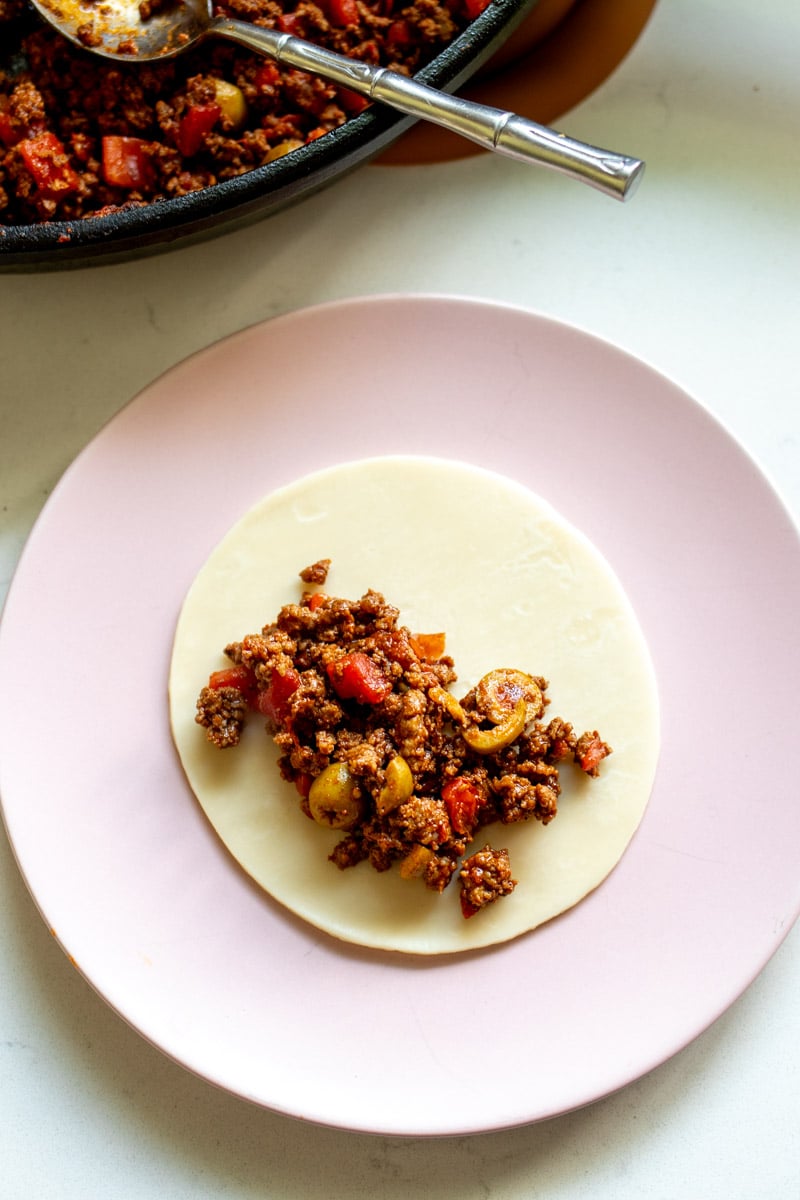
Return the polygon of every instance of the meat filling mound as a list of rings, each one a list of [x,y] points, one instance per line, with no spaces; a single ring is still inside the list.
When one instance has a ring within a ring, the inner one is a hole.
[[[196,721],[220,750],[237,745],[249,714],[260,714],[280,751],[279,767],[282,778],[296,787],[302,812],[320,825],[342,833],[329,858],[343,871],[365,861],[380,873],[396,866],[403,878],[419,880],[438,893],[458,877],[462,914],[468,918],[515,889],[508,850],[472,844],[483,839],[485,828],[535,819],[545,825],[556,816],[560,791],[559,770],[566,761],[593,778],[611,749],[596,730],[579,734],[561,717],[546,718],[548,681],[515,668],[493,669],[459,700],[451,689],[457,676],[442,633],[418,634],[399,624],[399,611],[372,589],[353,602],[314,589],[281,609],[275,621],[224,648],[231,665],[213,673],[198,697]],[[326,558],[299,572],[303,582],[324,586],[330,563]]]

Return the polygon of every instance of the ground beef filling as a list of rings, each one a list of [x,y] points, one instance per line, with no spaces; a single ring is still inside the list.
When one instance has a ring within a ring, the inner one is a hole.
[[[567,759],[593,778],[610,749],[595,730],[578,735],[560,716],[545,721],[548,681],[512,668],[491,671],[459,701],[450,689],[457,677],[442,634],[414,634],[399,623],[399,611],[373,590],[353,602],[316,590],[283,607],[274,622],[224,649],[231,666],[213,673],[198,697],[196,719],[214,745],[224,750],[237,744],[248,715],[261,714],[280,751],[280,775],[295,787],[305,816],[342,834],[329,858],[343,871],[366,861],[379,873],[396,866],[401,875],[440,893],[458,876],[463,916],[470,917],[515,889],[508,852],[486,844],[469,853],[488,825],[501,826],[532,819],[546,824],[556,816],[560,791],[559,769]],[[305,584],[324,585],[330,560],[321,560],[299,573]]]
[[[170,61],[138,64],[105,60],[78,49],[41,22],[22,0],[0,0],[0,225],[79,219],[190,193],[252,170],[333,130],[367,106],[362,96],[297,70],[280,68],[268,59],[216,38]],[[488,0],[369,0],[298,0],[219,0],[216,12],[296,35],[353,58],[411,75],[436,56],[485,6]],[[94,39],[89,28],[83,42],[89,47]]]

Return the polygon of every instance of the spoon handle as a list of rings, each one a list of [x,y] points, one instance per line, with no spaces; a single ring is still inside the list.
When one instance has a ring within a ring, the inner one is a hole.
[[[579,142],[513,113],[449,95],[395,72],[350,59],[287,34],[222,17],[211,20],[208,32],[243,45],[282,64],[316,74],[369,98],[457,133],[484,148],[521,161],[531,161],[589,185],[622,202],[632,195],[644,171],[644,161]]]

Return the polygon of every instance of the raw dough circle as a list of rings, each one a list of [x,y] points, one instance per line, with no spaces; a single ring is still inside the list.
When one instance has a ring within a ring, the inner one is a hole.
[[[516,482],[464,463],[420,457],[387,457],[347,463],[304,477],[268,496],[241,519],[211,554],[188,593],[177,624],[170,675],[170,710],[174,739],[189,783],[216,832],[243,869],[274,898],[304,919],[339,939],[370,947],[420,954],[452,953],[487,946],[521,935],[570,908],[600,884],[621,858],[643,815],[655,775],[659,739],[657,689],[649,653],[631,605],[610,566],[589,541],[537,496]],[[218,751],[194,720],[196,699],[210,672],[225,665],[222,648],[274,620],[282,605],[300,599],[299,570],[322,557],[333,559],[326,591],[354,600],[373,587],[400,609],[400,622],[415,632],[444,632],[459,676],[453,690],[461,696],[489,669],[511,666],[549,679],[550,716],[561,715],[579,731],[597,729],[614,750],[594,781],[565,763],[558,816],[546,827],[534,822],[490,826],[474,845],[507,846],[518,885],[514,892],[465,922],[460,913],[457,883],[440,895],[391,871],[378,874],[366,862],[341,872],[327,858],[339,835],[316,826],[300,812],[296,790],[279,777],[274,746],[258,718],[251,719],[238,748]]]

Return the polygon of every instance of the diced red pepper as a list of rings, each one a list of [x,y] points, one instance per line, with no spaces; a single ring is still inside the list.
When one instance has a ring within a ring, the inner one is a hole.
[[[466,919],[470,918],[480,911],[478,907],[474,906],[467,898],[466,893],[462,890],[460,894],[460,901],[462,916]]]
[[[191,157],[197,154],[203,146],[206,137],[213,129],[221,117],[221,109],[217,102],[211,102],[191,105],[180,119],[177,138],[178,148],[183,157]]]
[[[114,135],[107,135],[102,138],[102,156],[104,181],[110,186],[133,190],[146,190],[153,186],[155,179],[153,164],[147,152],[147,142],[140,138]]]
[[[337,91],[337,95],[341,106],[350,116],[357,115],[365,109],[370,103],[367,98],[348,88],[340,87]]]
[[[281,77],[281,73],[277,65],[270,61],[264,61],[258,68],[255,74],[254,81],[256,87],[260,90],[267,87],[274,88],[280,81]]]
[[[326,593],[321,592],[309,594],[306,602],[308,608],[312,611],[314,611],[322,605],[327,599]]]
[[[416,652],[421,659],[430,662],[436,662],[444,655],[446,640],[445,633],[435,634],[416,634],[412,636],[411,642]]]
[[[282,13],[278,19],[278,29],[282,32],[297,36],[302,32],[298,28],[300,20],[299,13],[293,12],[291,13]]]
[[[327,672],[333,688],[341,699],[353,699],[362,704],[376,704],[381,702],[392,692],[393,683],[367,655],[359,650],[344,655],[327,666]]]
[[[54,199],[77,191],[80,184],[79,176],[71,166],[63,144],[57,136],[50,132],[44,132],[35,137],[22,140],[18,144],[19,151],[28,170],[42,195]]]
[[[327,0],[327,9],[329,18],[334,25],[343,27],[358,24],[360,17],[356,0]]]
[[[236,665],[231,667],[221,669],[212,673],[209,679],[208,686],[215,690],[230,687],[238,689],[242,694],[250,707],[255,707],[258,691],[255,677],[251,669],[243,665]]]
[[[478,16],[487,8],[491,0],[465,0],[464,7],[466,13],[470,20],[474,20]]]
[[[281,673],[274,671],[267,688],[259,692],[257,700],[257,710],[278,725],[282,724],[286,720],[289,710],[288,701],[300,685],[300,677],[297,671],[289,667],[285,672]]]
[[[405,19],[401,18],[391,23],[386,33],[386,40],[389,45],[400,48],[409,46],[412,41],[412,31],[409,22]]]
[[[442,798],[447,808],[451,824],[455,832],[462,835],[470,834],[474,827],[477,817],[478,810],[482,803],[482,796],[477,786],[464,776],[457,776],[444,785],[442,792]]]
[[[586,748],[583,750],[578,759],[578,765],[585,772],[590,773],[596,770],[599,765],[608,754],[609,750],[598,734],[594,734],[593,738]]]

